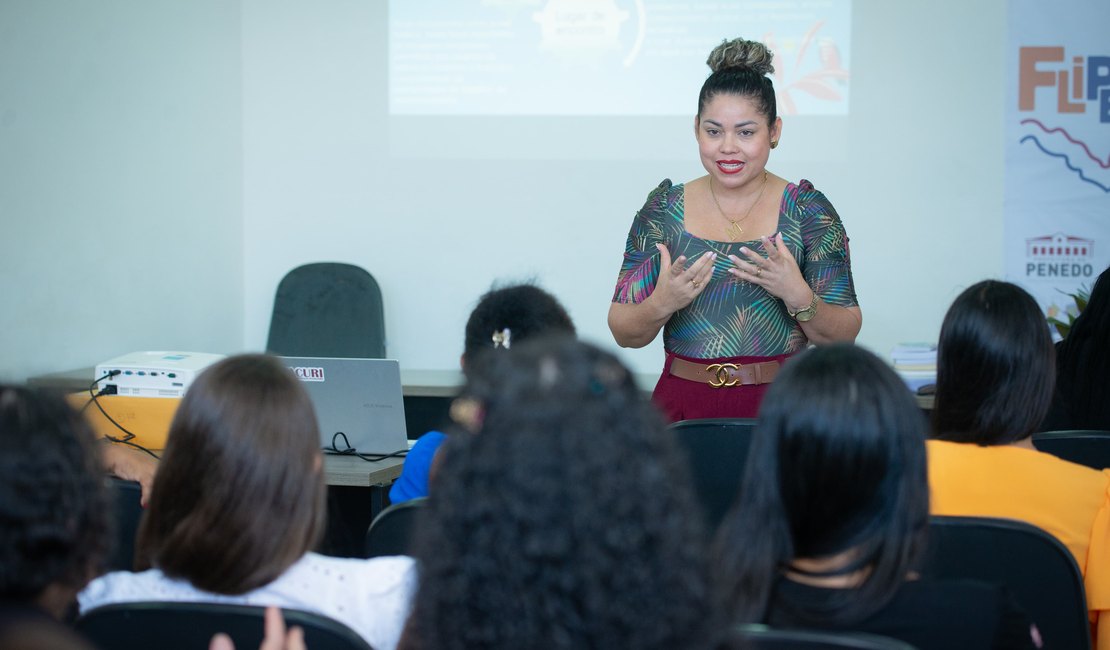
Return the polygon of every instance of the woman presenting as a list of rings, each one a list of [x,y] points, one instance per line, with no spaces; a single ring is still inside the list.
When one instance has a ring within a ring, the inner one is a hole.
[[[666,359],[653,399],[672,420],[715,417],[755,417],[761,397],[785,358],[810,344],[855,340],[862,322],[851,275],[847,235],[831,203],[807,180],[791,183],[765,169],[770,153],[778,144],[782,129],[770,77],[772,53],[761,43],[736,38],[713,49],[707,62],[712,72],[701,88],[694,128],[702,163],[708,174],[679,186],[665,180],[651,192],[632,225],[607,322],[618,344],[624,347],[645,347],[663,328]]]

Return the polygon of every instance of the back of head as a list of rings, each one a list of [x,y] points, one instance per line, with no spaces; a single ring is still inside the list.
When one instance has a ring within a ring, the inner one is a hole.
[[[552,295],[536,286],[528,284],[519,284],[491,290],[482,296],[470,315],[465,328],[464,358],[466,367],[470,367],[489,350],[510,349],[513,344],[519,344],[533,337],[548,334],[575,335],[575,328],[566,310]]]
[[[958,296],[948,311],[942,325],[937,352],[937,387],[933,415],[933,436],[940,439],[988,445],[1006,444],[1028,437],[1038,428],[1049,406],[1055,379],[1055,355],[1047,323],[1036,302],[1026,291],[1011,283],[989,280],[973,285]]]
[[[226,358],[203,371],[184,396],[171,425],[167,445],[153,486],[151,499],[139,532],[138,565],[157,567],[170,576],[184,578],[198,588],[216,593],[239,594],[269,583],[316,544],[322,531],[325,495],[317,420],[310,400],[294,374],[274,357],[263,355],[243,355]]]
[[[925,420],[908,389],[890,368],[871,353],[846,343],[812,348],[787,363],[766,395],[753,441],[738,502],[722,526],[717,542],[724,596],[730,612],[744,622],[760,622],[765,617],[773,587],[787,565],[796,558],[826,558],[850,551],[854,558],[846,572],[867,567],[870,574],[858,589],[847,590],[834,609],[810,612],[801,607],[793,615],[813,623],[857,620],[877,610],[893,596],[920,549],[929,514],[924,442]]]
[[[1066,338],[1058,345],[1057,378],[1061,392],[1068,397],[1067,407],[1070,412],[1065,415],[1070,427],[1080,429],[1110,429],[1110,405],[1106,383],[1110,366],[1110,267],[1101,273],[1092,290],[1086,307],[1076,318]]]
[[[703,84],[698,98],[698,115],[702,113],[706,105],[717,95],[733,95],[750,99],[762,115],[766,116],[769,124],[773,124],[777,118],[777,105],[772,81],[768,75],[774,72],[772,61],[773,55],[763,43],[738,38],[724,41],[712,50],[706,62],[712,72]]]
[[[13,386],[0,386],[0,517],[0,599],[30,603],[37,600],[49,586],[65,587],[76,593],[101,569],[111,540],[110,508],[103,481],[103,474],[92,432],[84,421],[60,397]]]
[[[452,437],[445,449],[447,456],[416,545],[422,576],[407,639],[408,647],[449,648],[485,647],[520,648],[694,647],[711,617],[704,576],[704,542],[685,469],[659,416],[639,393],[627,371],[613,356],[567,337],[534,341],[497,356],[485,373],[469,376],[466,394],[482,406],[478,434]]]

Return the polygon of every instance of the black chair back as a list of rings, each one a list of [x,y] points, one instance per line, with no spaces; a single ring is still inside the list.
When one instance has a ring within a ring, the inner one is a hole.
[[[108,560],[108,569],[114,571],[133,571],[137,532],[143,513],[141,502],[141,488],[137,482],[111,477],[108,479],[116,516],[115,523],[116,527],[115,542]]]
[[[350,358],[385,358],[385,331],[382,295],[378,284],[366,270],[350,264],[326,262],[302,265],[288,272],[278,286],[275,297],[266,350],[271,353],[283,356]]]
[[[1028,523],[1007,519],[935,516],[930,518],[929,549],[922,573],[929,577],[943,579],[973,579],[1006,587],[1039,628],[1046,649],[1084,650],[1091,647],[1083,578],[1070,551],[1052,535]]]
[[[734,502],[739,489],[756,420],[744,418],[718,418],[710,419],[685,420],[672,424],[670,428],[689,459],[692,478],[697,496],[702,506],[710,533],[717,528]]]
[[[717,646],[717,650],[913,650],[913,647],[899,640],[877,635],[809,630],[794,630],[776,629],[761,625],[739,625],[729,631],[724,641]]]
[[[380,513],[371,523],[365,536],[365,554],[366,558],[385,556],[410,554],[410,544],[415,528],[415,524],[427,500],[426,496],[391,505]]]
[[[136,602],[107,605],[90,610],[75,621],[77,630],[98,647],[107,650],[194,650],[208,648],[212,636],[218,632],[229,634],[236,648],[257,649],[263,637],[264,607],[207,603],[151,602]],[[372,650],[364,639],[344,624],[318,614],[286,608],[283,612],[288,627],[299,626],[303,628],[306,647],[316,650]]]
[[[1065,460],[1096,469],[1110,468],[1110,431],[1098,430],[1062,430],[1049,432],[1035,433],[1032,437],[1032,442],[1039,451],[1051,454]]]

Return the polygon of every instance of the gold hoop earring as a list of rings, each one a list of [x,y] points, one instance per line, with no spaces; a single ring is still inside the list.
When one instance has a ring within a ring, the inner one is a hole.
[[[772,141],[770,144],[770,148],[773,149],[775,149],[778,145],[778,141]]]

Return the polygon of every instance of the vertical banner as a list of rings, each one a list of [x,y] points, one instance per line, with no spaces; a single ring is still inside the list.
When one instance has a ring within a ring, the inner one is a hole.
[[[1004,236],[1006,276],[1032,293],[1049,316],[1068,323],[1068,314],[1075,314],[1074,292],[1089,290],[1100,273],[1110,264],[1110,40],[1105,29],[1110,25],[1110,2],[1103,0],[1058,0],[1050,5],[1034,0],[1012,0],[1009,5],[1005,148]]]

